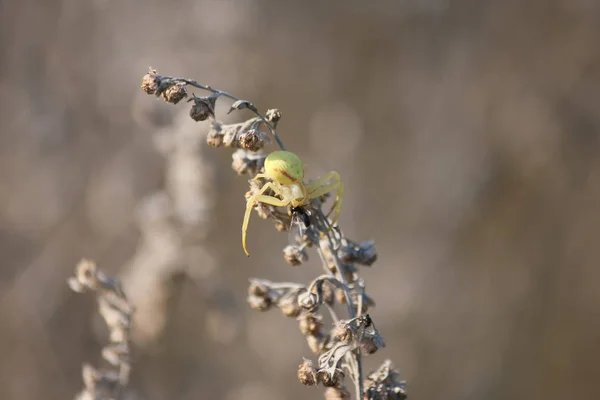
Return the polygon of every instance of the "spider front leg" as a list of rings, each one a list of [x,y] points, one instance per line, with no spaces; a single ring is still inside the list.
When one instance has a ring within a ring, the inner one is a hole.
[[[306,188],[309,200],[320,197],[326,193],[333,191],[336,191],[336,197],[331,209],[326,215],[328,218],[335,209],[329,231],[337,221],[341,210],[342,201],[344,193],[343,185],[339,173],[332,171],[315,181],[309,183]],[[328,182],[331,182],[325,185],[323,185]]]
[[[272,182],[267,182],[261,189],[258,193],[252,196],[247,200],[247,204],[243,222],[242,231],[242,243],[245,254],[249,256],[247,249],[246,242],[246,234],[252,209],[254,208],[255,204],[260,202],[268,204],[275,206],[286,206],[291,202],[288,200],[282,200],[278,198],[272,196],[268,196],[263,194],[266,190],[271,189],[277,194],[281,195],[281,189]]]

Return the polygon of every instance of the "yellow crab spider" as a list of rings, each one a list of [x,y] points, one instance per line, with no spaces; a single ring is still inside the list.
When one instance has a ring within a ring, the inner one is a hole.
[[[298,207],[307,205],[311,200],[319,197],[329,192],[336,191],[336,197],[331,209],[327,214],[327,218],[334,211],[331,226],[335,224],[340,214],[343,195],[343,187],[339,173],[332,171],[320,178],[305,185],[302,181],[304,177],[304,166],[299,157],[293,153],[286,151],[274,151],[267,156],[264,163],[264,173],[257,174],[253,179],[265,178],[271,180],[262,187],[260,191],[248,198],[242,228],[242,244],[245,254],[249,256],[246,245],[246,234],[252,209],[258,203],[263,203],[279,207]],[[273,190],[277,197],[263,194],[269,189]]]

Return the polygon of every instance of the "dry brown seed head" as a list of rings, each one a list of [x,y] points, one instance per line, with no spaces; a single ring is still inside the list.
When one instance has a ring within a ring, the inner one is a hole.
[[[281,220],[279,219],[275,219],[274,221],[275,229],[280,232],[286,232],[288,229],[287,225]]]
[[[312,360],[304,359],[303,363],[299,365],[298,372],[298,378],[300,382],[304,385],[311,386],[315,386],[317,383],[316,374],[316,370],[313,366]]]
[[[247,301],[251,308],[257,311],[261,311],[261,312],[269,310],[271,308],[272,304],[271,300],[269,298],[253,296],[249,296],[247,300]]]
[[[336,288],[335,291],[335,297],[337,302],[341,304],[346,304],[346,298],[344,290],[340,288]]]
[[[320,335],[310,335],[306,337],[308,345],[311,351],[315,354],[321,354],[325,350],[328,343],[328,336],[319,334]]]
[[[282,115],[282,113],[277,109],[268,109],[265,115],[266,120],[270,122],[276,123],[281,119]]]
[[[346,263],[356,263],[367,266],[371,266],[377,259],[377,253],[375,247],[375,243],[372,241],[367,241],[359,243],[355,243],[348,240],[338,251],[338,255],[341,260]]]
[[[324,302],[330,305],[333,305],[335,301],[334,289],[330,284],[324,283],[322,289],[322,294],[323,302]]]
[[[264,136],[260,132],[255,129],[250,129],[240,136],[239,143],[241,147],[247,150],[253,151],[257,151],[264,147],[265,143]]]
[[[296,266],[302,264],[308,260],[308,255],[305,249],[299,246],[295,245],[288,245],[283,249],[284,254],[284,258],[286,262],[292,266]]]
[[[214,148],[219,147],[223,144],[222,124],[218,122],[213,120],[209,131],[207,135],[207,144]]]
[[[162,94],[164,100],[169,103],[176,104],[183,99],[187,97],[187,91],[184,84],[176,83],[165,90]]]
[[[288,296],[279,301],[278,305],[281,310],[283,314],[289,317],[298,317],[301,312],[301,307],[298,305],[296,296]]]
[[[317,372],[317,378],[324,386],[329,387],[335,387],[339,385],[343,380],[345,375],[340,369],[336,369],[333,375],[329,374],[326,370],[321,370]]]
[[[196,121],[204,121],[210,117],[214,117],[214,109],[216,101],[216,96],[203,97],[201,98],[194,96],[193,99],[194,103],[191,108],[189,114],[192,119]]]
[[[262,281],[255,280],[251,280],[248,290],[248,294],[254,296],[264,297],[269,293],[270,289],[269,285],[268,285]]]
[[[305,335],[317,335],[321,333],[323,327],[323,323],[313,315],[309,314],[302,314],[299,318],[299,327],[301,332]]]
[[[160,77],[155,70],[150,70],[143,78],[141,87],[144,92],[150,95],[155,93],[159,85],[160,81]]]
[[[338,321],[334,329],[333,336],[342,342],[347,343],[351,341],[352,337],[352,333],[351,329],[349,329],[344,321]]]

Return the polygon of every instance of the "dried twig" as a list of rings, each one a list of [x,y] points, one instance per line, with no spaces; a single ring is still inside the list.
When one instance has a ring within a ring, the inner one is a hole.
[[[124,388],[128,384],[131,367],[130,362],[130,356],[129,335],[133,308],[128,301],[119,281],[109,277],[97,268],[94,262],[83,259],[78,264],[75,270],[75,276],[68,279],[68,284],[73,291],[80,293],[88,291],[96,292],[98,302],[99,312],[105,321],[109,329],[110,342],[102,349],[102,357],[115,368],[106,370],[98,369],[88,364],[84,364],[83,371],[84,390],[77,395],[76,400],[120,400]]]
[[[387,361],[376,371],[365,378],[362,369],[362,354],[372,354],[384,346],[384,342],[367,311],[376,303],[366,294],[364,281],[358,275],[359,266],[370,266],[378,259],[373,242],[355,242],[345,237],[338,224],[332,225],[323,213],[321,207],[327,196],[310,201],[300,222],[294,220],[288,213],[268,204],[258,203],[253,209],[264,219],[272,219],[278,231],[286,231],[293,225],[304,227],[304,232],[297,238],[297,242],[284,248],[284,260],[295,267],[308,260],[308,249],[314,248],[322,261],[325,273],[306,285],[294,283],[275,283],[262,279],[251,279],[248,294],[248,303],[254,310],[263,311],[277,307],[287,316],[296,318],[311,350],[318,355],[317,366],[306,358],[298,370],[298,378],[305,385],[323,385],[327,387],[326,399],[349,398],[349,393],[344,384],[346,373],[353,379],[357,398],[374,399],[406,399],[406,385],[391,368],[391,362]],[[267,155],[264,150],[270,136],[259,129],[264,126],[275,139],[281,149],[286,149],[275,128],[282,115],[277,109],[268,110],[264,115],[250,102],[240,99],[226,92],[202,85],[193,80],[160,75],[152,69],[143,77],[142,89],[175,105],[185,98],[192,103],[189,116],[196,121],[210,120],[211,128],[206,142],[213,147],[234,147],[232,168],[240,175],[246,174],[252,177],[260,173]],[[250,109],[256,116],[242,123],[225,125],[215,119],[216,101],[221,96],[235,101],[228,111]],[[261,191],[265,180],[251,180],[247,197]],[[211,92],[207,97],[188,96],[187,85]],[[344,318],[337,317],[333,304],[346,304],[348,316]],[[323,309],[329,314],[335,323],[331,329],[326,329],[323,321]]]

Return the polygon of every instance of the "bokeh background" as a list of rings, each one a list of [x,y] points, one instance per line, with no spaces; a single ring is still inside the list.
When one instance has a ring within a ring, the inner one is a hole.
[[[380,260],[361,272],[377,305],[371,313],[388,346],[364,361],[369,371],[389,357],[408,381],[411,399],[600,399],[600,273],[598,269],[600,226],[600,2],[593,0],[466,1],[429,0],[351,1],[67,0],[3,0],[0,9],[0,399],[68,399],[81,389],[81,363],[101,365],[100,350],[106,340],[106,329],[96,312],[94,296],[72,293],[65,283],[81,257],[93,258],[107,273],[119,276],[137,308],[133,371],[128,396],[133,399],[321,399],[323,389],[302,387],[295,376],[298,364],[311,354],[295,323],[277,310],[257,314],[245,304],[248,277],[307,282],[321,271],[314,254],[309,264],[293,269],[284,263],[281,251],[289,238],[255,216],[251,221],[249,241],[252,258],[246,259],[240,246],[240,228],[247,182],[231,170],[230,150],[208,148],[202,137],[208,127],[187,118],[187,105],[172,106],[140,91],[141,78],[151,65],[162,74],[189,77],[253,101],[260,109],[279,108],[284,114],[279,130],[288,147],[304,158],[310,177],[333,169],[340,172],[347,188],[340,225],[351,239],[376,241]],[[217,116],[228,121],[242,120],[250,114],[224,115],[229,104],[220,102]]]

